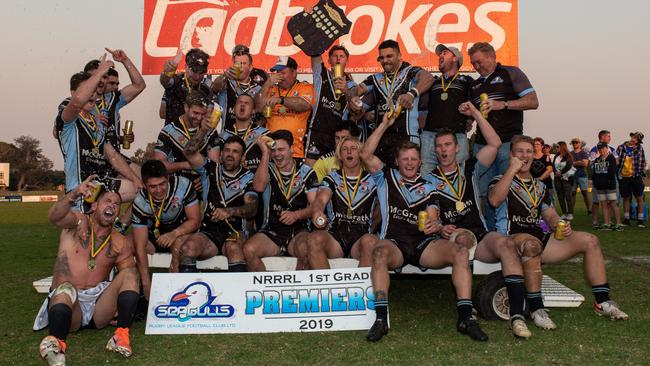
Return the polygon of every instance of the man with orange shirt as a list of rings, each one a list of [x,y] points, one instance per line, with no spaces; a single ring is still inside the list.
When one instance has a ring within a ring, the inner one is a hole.
[[[259,97],[263,98],[262,105],[269,106],[273,109],[272,116],[266,119],[266,128],[272,132],[282,129],[292,132],[294,142],[293,153],[293,158],[305,158],[304,137],[307,131],[307,124],[314,102],[314,92],[313,85],[306,82],[297,81],[297,63],[292,57],[281,56],[271,69],[271,73],[263,86]]]

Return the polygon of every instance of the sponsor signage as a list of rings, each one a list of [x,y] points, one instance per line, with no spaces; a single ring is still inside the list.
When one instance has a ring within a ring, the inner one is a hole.
[[[368,330],[375,320],[373,291],[371,285],[369,268],[348,268],[331,270],[277,272],[225,273],[154,273],[145,334],[189,334],[300,332],[313,331]]]
[[[376,60],[378,46],[384,39],[394,39],[400,43],[404,60],[432,71],[437,70],[438,60],[433,50],[440,43],[459,48],[463,52],[465,60],[461,71],[473,71],[466,52],[472,44],[481,41],[490,42],[497,51],[497,60],[504,64],[518,66],[518,0],[492,1],[464,0],[458,1],[405,0],[366,1],[336,0],[336,4],[341,7],[352,24],[351,32],[334,43],[346,45],[351,54],[347,72],[368,73],[382,71]],[[149,75],[159,74],[165,61],[174,57],[179,47],[185,52],[191,48],[198,47],[211,55],[208,73],[220,73],[232,64],[230,52],[239,43],[249,45],[255,66],[267,70],[274,64],[278,56],[291,56],[297,59],[301,72],[311,72],[309,58],[294,45],[286,27],[290,17],[302,11],[305,6],[312,6],[318,1],[290,0],[144,0],[143,59],[142,72]]]

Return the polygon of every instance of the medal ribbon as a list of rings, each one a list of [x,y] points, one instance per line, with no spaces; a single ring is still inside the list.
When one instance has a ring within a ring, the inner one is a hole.
[[[157,215],[155,212],[155,206],[152,199],[152,196],[149,194],[148,196],[151,209],[152,209],[152,213],[154,213],[155,224],[155,228],[158,229],[160,225],[160,218],[162,214],[163,209],[166,197],[163,199],[159,207]]]
[[[393,76],[393,78],[389,87],[388,80],[388,76],[385,72],[384,75],[384,84],[388,95],[388,99],[389,105],[392,110],[393,104],[392,98],[393,94],[393,87],[400,69],[401,67],[401,62],[396,71],[395,72]]]
[[[252,123],[251,123],[246,130],[244,135],[242,139],[246,144],[246,140],[252,128]],[[237,128],[236,123],[233,125],[234,129],[235,135],[239,135],[239,132]]]
[[[442,90],[445,94],[454,81],[459,74],[458,71],[453,77],[447,86],[445,88],[445,80],[444,82],[445,77],[446,76],[442,75],[441,80],[442,86]]]
[[[456,189],[446,176],[446,174],[441,170],[439,166],[437,167],[438,171],[445,182],[449,185],[450,189],[455,197],[457,201],[460,201],[462,197],[461,198],[462,190],[462,180],[459,163],[458,165],[457,163],[456,172],[457,170],[457,176],[458,188]]]
[[[221,201],[224,209],[225,207],[226,209],[225,192],[227,185],[224,178],[223,168],[220,164],[218,171],[217,169],[217,180],[219,185],[221,189]],[[230,220],[226,219],[224,220],[223,220],[236,236],[238,239],[239,237],[239,231],[235,229],[229,221]],[[241,171],[241,166],[240,169],[237,174]]]
[[[285,197],[287,201],[288,202],[292,192],[293,186],[294,181],[296,176],[296,165],[294,161],[292,172],[291,181],[290,179],[288,190],[285,186],[282,175],[278,168],[274,164],[274,169],[279,179],[278,178],[280,185],[281,190]]]
[[[95,240],[93,224],[92,217],[88,220],[90,221],[91,235],[91,259],[95,258],[98,255],[111,239],[111,234],[108,235],[104,240],[100,246],[99,249],[95,250]]]
[[[104,97],[102,94],[100,107],[97,106],[97,104],[95,104],[95,109],[98,114],[102,114],[106,107],[106,102]]]
[[[531,192],[528,188],[526,184],[520,177],[516,176],[516,177],[524,188],[533,206],[532,208],[536,208],[538,205],[539,200],[537,194],[537,192],[535,188],[535,180],[533,177],[532,182],[532,194]]]
[[[363,168],[360,172],[357,181],[355,184],[352,195],[350,195],[345,172],[343,168],[342,170],[342,176],[345,189],[346,198],[348,205],[349,209],[352,210],[353,202],[356,196],[361,178],[363,172]]]

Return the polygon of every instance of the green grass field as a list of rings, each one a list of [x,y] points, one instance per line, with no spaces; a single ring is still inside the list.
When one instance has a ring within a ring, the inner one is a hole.
[[[139,365],[179,364],[296,365],[388,364],[507,365],[611,365],[650,364],[650,296],[650,262],[631,261],[630,256],[650,256],[649,230],[633,227],[621,233],[611,232],[599,233],[608,262],[608,275],[613,297],[632,318],[626,322],[615,322],[598,317],[592,312],[590,287],[584,282],[581,264],[571,263],[544,267],[545,273],[584,295],[588,302],[576,309],[552,309],[551,315],[560,328],[556,331],[544,332],[529,324],[534,334],[528,341],[517,340],[512,337],[506,322],[481,320],[482,326],[491,339],[486,343],[476,343],[455,331],[455,302],[449,278],[394,279],[391,290],[391,331],[379,344],[369,344],[365,339],[365,332],[302,333],[237,335],[144,336],[144,322],[136,323],[130,333],[134,354],[128,361],[103,349],[114,329],[88,330],[73,334],[68,339],[68,363],[90,365],[124,363]],[[29,365],[42,363],[38,354],[38,344],[47,331],[33,332],[31,328],[36,313],[44,297],[32,288],[32,281],[50,275],[56,254],[58,230],[47,222],[46,215],[49,204],[29,203],[2,203],[0,207],[0,253],[2,257],[0,293],[2,297],[0,307],[5,313],[0,341],[0,365]],[[574,227],[579,230],[590,230],[590,221],[583,208],[578,208]]]

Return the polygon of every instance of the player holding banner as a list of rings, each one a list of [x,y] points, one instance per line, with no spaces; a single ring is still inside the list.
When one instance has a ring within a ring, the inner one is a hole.
[[[314,93],[315,101],[311,117],[307,128],[306,143],[306,162],[312,166],[317,159],[334,151],[336,146],[333,137],[336,126],[342,119],[346,108],[349,88],[356,86],[351,78],[345,71],[349,56],[348,50],[343,46],[335,45],[328,52],[328,61],[332,70],[326,68],[321,56],[311,58],[312,73],[314,82]]]
[[[372,218],[377,198],[376,185],[370,174],[361,165],[359,154],[361,149],[361,144],[356,137],[346,137],[337,145],[336,154],[341,168],[326,176],[315,200],[312,222],[319,226],[325,226],[325,223],[319,225],[319,221],[329,221],[329,227],[317,227],[324,230],[317,230],[310,234],[308,241],[309,264],[311,269],[329,269],[328,258],[352,257],[359,260],[359,267],[370,267],[372,251],[378,239],[375,235],[369,233],[372,223]],[[323,212],[327,209],[327,215]]]
[[[525,262],[523,269],[514,241],[503,234],[487,231],[485,220],[480,210],[480,200],[478,188],[478,166],[490,166],[496,157],[500,141],[498,135],[477,109],[469,101],[458,106],[459,113],[474,118],[487,142],[486,146],[474,157],[467,160],[458,162],[457,157],[463,146],[457,141],[457,135],[451,130],[439,130],[434,140],[436,157],[439,166],[424,178],[436,186],[436,192],[441,212],[442,227],[441,236],[446,239],[465,233],[469,230],[474,235],[473,242],[478,241],[474,258],[487,263],[501,262],[503,277],[504,275],[509,300],[512,331],[515,336],[527,338],[531,335],[524,321],[524,300],[525,294],[524,271],[540,271],[540,260],[531,260],[530,253],[521,252]],[[537,315],[533,314],[533,318],[538,319]]]
[[[315,172],[306,164],[300,160],[293,160],[293,137],[290,131],[284,130],[278,130],[268,135],[272,140],[272,153],[273,161],[269,162],[271,149],[266,143],[271,143],[266,136],[259,137],[257,143],[263,152],[260,164],[255,174],[253,185],[256,192],[263,195],[265,210],[263,227],[244,244],[243,250],[249,271],[266,271],[265,265],[260,258],[281,255],[285,253],[298,258],[296,269],[305,269],[307,265],[306,251],[308,232],[308,219],[312,217],[312,209],[311,205],[317,195],[318,183]]]
[[[496,177],[491,182],[488,196],[489,202],[496,210],[498,232],[507,235],[511,235],[521,253],[528,257],[541,256],[541,263],[561,263],[581,253],[584,254],[584,266],[585,276],[591,285],[595,300],[594,309],[598,315],[625,320],[629,317],[610,299],[604,259],[600,247],[598,238],[591,233],[572,231],[570,223],[560,219],[545,192],[546,184],[531,176],[530,171],[534,156],[534,140],[527,136],[519,135],[512,138],[509,166],[504,174]],[[528,292],[527,299],[531,312],[541,310],[537,316],[544,317],[534,323],[544,329],[553,329],[557,327],[546,313],[540,291],[542,278],[541,272],[525,273]],[[556,233],[556,235],[544,232],[538,224],[542,218]]]
[[[396,147],[396,164],[398,169],[389,168],[373,153],[383,135],[395,121],[385,114],[382,122],[368,140],[361,151],[361,158],[376,184],[382,215],[382,224],[379,241],[373,251],[371,277],[374,291],[377,319],[366,336],[369,341],[379,341],[388,331],[388,290],[390,282],[389,270],[399,271],[404,265],[409,264],[423,268],[441,268],[452,264],[452,279],[457,295],[458,331],[468,335],[474,340],[485,341],[489,338],[480,328],[478,323],[472,315],[471,287],[472,276],[469,266],[469,256],[468,247],[439,237],[436,233],[440,232],[442,228],[438,220],[439,210],[434,200],[435,186],[422,178],[418,172],[420,166],[419,147],[412,142],[404,141]]]

